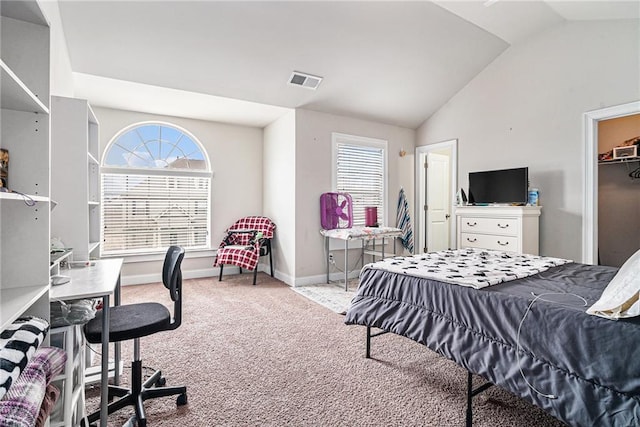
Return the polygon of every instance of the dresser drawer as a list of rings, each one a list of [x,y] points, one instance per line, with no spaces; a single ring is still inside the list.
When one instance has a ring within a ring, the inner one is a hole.
[[[461,231],[464,233],[485,233],[517,236],[518,232],[518,218],[497,218],[475,217],[461,217]]]
[[[519,240],[517,237],[509,236],[501,236],[480,234],[468,233],[461,233],[460,244],[462,248],[468,247],[473,248],[479,248],[517,252],[520,251],[519,246]]]

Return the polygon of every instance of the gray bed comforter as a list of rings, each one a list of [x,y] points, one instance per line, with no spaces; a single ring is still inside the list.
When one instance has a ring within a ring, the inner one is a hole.
[[[572,426],[640,426],[640,351],[640,318],[614,321],[588,315],[584,311],[597,300],[618,269],[608,267],[569,263],[526,278],[519,279],[479,290],[381,270],[367,269],[362,271],[359,288],[346,315],[346,324],[371,326],[407,337],[454,361],[468,370],[546,410],[550,414]],[[526,380],[541,393],[530,388],[519,371],[519,361]],[[517,333],[521,326],[518,351]],[[526,313],[535,296],[539,297]]]

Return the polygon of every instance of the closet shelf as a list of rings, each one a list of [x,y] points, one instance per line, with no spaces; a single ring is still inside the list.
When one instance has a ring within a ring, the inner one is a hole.
[[[615,159],[598,161],[599,166],[600,165],[609,164],[619,164],[635,162],[640,162],[640,156],[636,157],[631,157],[619,159]]]

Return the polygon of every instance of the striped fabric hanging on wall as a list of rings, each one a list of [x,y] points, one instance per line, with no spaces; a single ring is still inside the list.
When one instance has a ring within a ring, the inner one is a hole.
[[[400,188],[397,211],[397,228],[402,229],[402,234],[400,237],[403,247],[407,249],[410,253],[414,253],[414,246],[412,226],[409,210],[408,202],[403,188]]]

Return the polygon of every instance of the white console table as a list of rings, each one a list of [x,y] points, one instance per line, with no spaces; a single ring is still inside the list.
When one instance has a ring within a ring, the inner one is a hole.
[[[363,244],[362,247],[362,255],[368,254],[374,257],[378,256],[384,258],[385,256],[385,238],[392,238],[394,242],[394,249],[393,254],[395,254],[395,238],[402,235],[402,230],[398,228],[381,226],[382,227],[365,227],[360,226],[346,229],[320,230],[320,232],[325,238],[325,251],[327,263],[326,264],[327,283],[329,283],[329,271],[330,267],[329,256],[330,252],[329,243],[330,239],[338,239],[344,241],[344,254],[345,266],[344,270],[345,276],[345,291],[348,291],[348,275],[349,271],[348,264],[349,241],[354,240],[361,240]],[[375,251],[375,239],[382,239],[381,251]],[[371,241],[373,244],[372,248],[368,249],[365,244]]]
[[[457,248],[480,248],[500,250],[537,255],[539,254],[539,219],[542,207],[538,206],[457,206],[456,210],[457,224]]]

